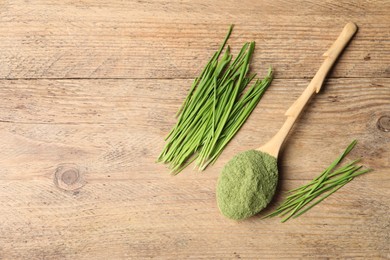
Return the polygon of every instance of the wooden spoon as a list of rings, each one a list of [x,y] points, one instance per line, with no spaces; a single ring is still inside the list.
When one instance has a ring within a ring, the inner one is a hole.
[[[246,151],[236,155],[226,164],[219,177],[217,188],[217,202],[221,212],[226,216],[233,219],[243,219],[255,215],[268,205],[274,195],[276,188],[278,179],[277,160],[280,150],[287,136],[295,122],[314,93],[318,93],[329,71],[341,53],[353,36],[357,30],[357,26],[353,23],[347,23],[338,38],[324,55],[326,58],[318,71],[308,86],[301,95],[290,108],[286,112],[287,119],[279,131],[266,144],[255,150]]]
[[[257,149],[256,150],[267,153],[277,158],[280,150],[287,136],[295,122],[314,93],[318,93],[319,92],[328,73],[340,54],[357,31],[357,26],[351,22],[346,24],[340,35],[330,48],[322,55],[326,58],[306,89],[290,108],[286,112],[287,119],[281,128],[273,138],[265,144]]]

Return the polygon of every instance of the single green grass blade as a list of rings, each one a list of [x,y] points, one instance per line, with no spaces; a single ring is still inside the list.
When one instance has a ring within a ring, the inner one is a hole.
[[[234,25],[232,24],[229,28],[229,30],[226,36],[225,37],[225,38],[217,53],[216,58],[217,59],[221,53],[225,46],[232,32]]]

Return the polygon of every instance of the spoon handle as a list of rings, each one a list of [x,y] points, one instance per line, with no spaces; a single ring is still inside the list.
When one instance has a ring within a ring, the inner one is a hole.
[[[322,56],[326,57],[319,69],[313,78],[308,86],[302,94],[287,111],[285,114],[287,116],[291,116],[298,117],[309,100],[312,95],[319,92],[328,73],[341,53],[348,43],[352,38],[357,30],[357,26],[353,22],[347,23],[337,39],[333,44]]]
[[[326,58],[325,59],[317,72],[307,87],[301,95],[286,112],[287,119],[282,127],[274,137],[267,143],[263,146],[258,149],[265,152],[266,152],[275,157],[277,157],[280,149],[289,132],[297,119],[314,93],[318,93],[319,92],[328,73],[337,59],[338,57],[357,31],[357,26],[351,22],[346,24],[340,35],[330,48],[322,55]]]

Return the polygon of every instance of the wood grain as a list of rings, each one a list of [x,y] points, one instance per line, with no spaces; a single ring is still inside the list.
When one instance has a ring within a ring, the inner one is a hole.
[[[0,0],[0,259],[237,259],[326,259],[331,258],[390,259],[390,61],[390,2],[385,0],[265,1],[244,0],[240,1],[173,1],[67,0],[56,3],[47,0],[30,1]],[[314,97],[292,131],[280,156],[280,179],[277,197],[267,211],[271,211],[284,197],[283,192],[303,184],[317,175],[354,139],[360,141],[347,160],[361,157],[364,165],[375,170],[359,177],[301,217],[283,224],[277,218],[264,220],[257,216],[242,222],[229,221],[219,213],[215,200],[215,184],[223,165],[237,152],[257,147],[269,140],[283,124],[285,111],[303,91],[323,60],[321,56],[332,43],[348,20],[356,22],[360,29],[331,73],[320,94]],[[215,165],[200,173],[188,168],[176,177],[170,176],[166,167],[155,161],[164,144],[163,139],[175,121],[174,115],[186,94],[193,79],[218,47],[230,24],[237,25],[229,42],[235,54],[245,41],[255,40],[257,45],[251,69],[264,75],[269,65],[274,66],[276,78],[247,122],[227,147]]]
[[[198,1],[106,1],[63,1],[63,4],[52,4],[52,1],[39,1],[32,4],[26,4],[22,1],[3,1],[1,17],[0,37],[0,78],[12,79],[19,78],[194,78],[224,38],[230,24],[236,24],[235,29],[229,42],[232,46],[233,53],[237,53],[244,42],[256,40],[257,45],[253,62],[255,70],[264,73],[269,65],[276,68],[278,78],[310,78],[317,72],[320,57],[331,45],[347,22],[354,21],[359,27],[359,31],[351,45],[345,52],[332,76],[337,77],[390,77],[390,17],[386,10],[390,10],[390,1],[361,1],[357,4],[353,1],[299,1],[298,8],[296,3],[288,1],[212,1],[208,2]]]
[[[353,138],[358,138],[359,144],[349,158],[363,157],[365,166],[375,168],[374,172],[358,178],[301,218],[285,224],[278,223],[278,219],[262,220],[257,217],[238,223],[225,219],[219,214],[215,201],[215,189],[216,179],[224,163],[238,151],[252,148],[268,139],[283,123],[285,110],[309,83],[305,79],[275,80],[248,122],[227,148],[217,164],[201,174],[188,169],[176,177],[169,176],[166,167],[153,163],[163,145],[162,139],[174,121],[173,115],[185,96],[191,80],[14,80],[1,82],[0,95],[3,101],[0,112],[1,130],[0,185],[1,256],[5,259],[32,257],[36,259],[45,258],[137,258],[235,258],[324,257],[331,256],[358,257],[389,257],[389,222],[390,180],[388,175],[390,143],[387,133],[377,128],[377,119],[390,113],[390,79],[331,79],[324,87],[323,92],[315,97],[293,131],[282,155],[280,189],[275,204],[281,200],[283,191],[297,186],[314,177],[336,157]],[[55,184],[57,167],[64,165],[75,165],[84,184],[77,190],[61,190]]]

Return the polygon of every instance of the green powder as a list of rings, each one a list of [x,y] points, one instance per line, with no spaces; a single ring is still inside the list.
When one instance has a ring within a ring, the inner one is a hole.
[[[229,218],[237,220],[247,218],[256,214],[266,207],[272,199],[276,189],[278,178],[277,162],[276,158],[266,153],[255,150],[248,150],[237,155],[228,162],[223,169],[218,181],[217,188],[217,203],[222,214]]]

